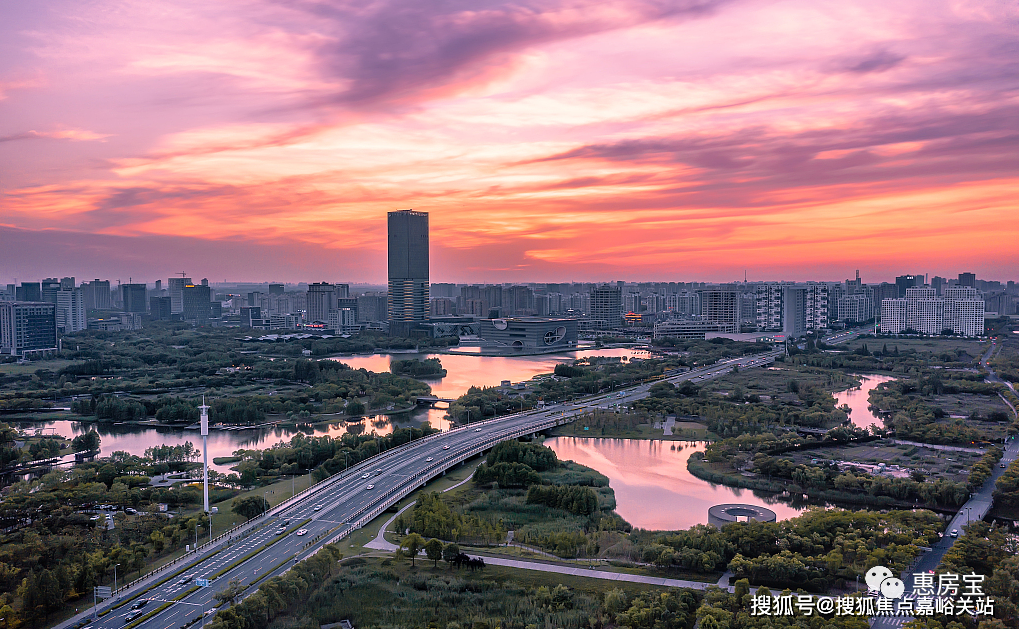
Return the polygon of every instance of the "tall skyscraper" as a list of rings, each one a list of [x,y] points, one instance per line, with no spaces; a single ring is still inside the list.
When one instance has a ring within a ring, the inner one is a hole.
[[[56,293],[56,325],[64,333],[72,333],[85,330],[87,326],[87,320],[82,289],[73,287],[73,280],[70,288],[61,290]]]
[[[83,282],[81,286],[83,292],[84,306],[86,310],[110,310],[112,306],[111,299],[111,286],[109,280],[102,280],[96,279],[91,282]]]
[[[0,352],[18,356],[23,356],[30,352],[55,350],[57,345],[56,307],[54,303],[38,302],[0,302]]]
[[[182,313],[184,309],[183,300],[183,290],[186,286],[193,285],[191,278],[183,277],[168,278],[168,292],[171,299],[171,310],[173,314]]]
[[[590,316],[595,322],[595,326],[602,328],[611,328],[618,327],[622,322],[622,290],[618,285],[614,286],[606,284],[592,289],[590,293]]]
[[[701,315],[703,321],[718,324],[723,332],[730,333],[736,333],[740,332],[741,308],[739,293],[733,290],[717,289],[719,290],[701,290]]]
[[[390,332],[395,335],[407,335],[414,324],[424,322],[429,316],[429,242],[428,213],[410,210],[388,212],[388,317],[390,324]]]
[[[123,284],[120,286],[123,311],[131,313],[144,313],[147,311],[146,296],[146,284]]]
[[[307,318],[309,322],[328,322],[330,313],[337,310],[337,294],[335,285],[323,282],[309,284],[307,294]],[[248,304],[255,307],[259,304]]]

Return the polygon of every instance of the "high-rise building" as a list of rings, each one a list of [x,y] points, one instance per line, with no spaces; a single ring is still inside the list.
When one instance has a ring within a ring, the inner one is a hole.
[[[807,329],[807,288],[803,286],[786,286],[783,290],[783,312],[782,329],[783,333],[790,337],[798,337],[804,335]]]
[[[904,298],[897,298],[893,299],[884,299],[881,303],[881,315],[880,328],[882,333],[893,334],[899,334],[908,328],[907,305],[907,300]]]
[[[713,289],[701,290],[701,316],[703,321],[718,324],[720,331],[727,333],[736,333],[740,332],[741,310],[740,294],[735,290]]]
[[[285,292],[285,288],[284,284],[274,283],[270,283],[268,286],[268,291],[269,295],[283,295]]]
[[[61,288],[60,280],[56,278],[46,278],[41,283],[41,291],[42,301],[56,304],[57,294]]]
[[[56,324],[63,333],[73,333],[87,329],[87,320],[82,289],[73,287],[73,282],[72,287],[66,290],[59,290],[56,295]]]
[[[191,278],[183,277],[173,277],[168,279],[168,293],[171,300],[171,313],[176,314],[183,313],[184,309],[183,298],[183,291],[186,286],[193,285]]]
[[[976,287],[976,277],[974,273],[963,272],[958,274],[958,286],[967,287]]]
[[[33,352],[55,350],[57,345],[56,304],[45,302],[0,302],[0,352],[20,356]]]
[[[935,289],[926,286],[906,288],[907,312],[907,328],[921,334],[928,335],[940,335],[944,329],[944,300],[938,297]]]
[[[905,275],[896,277],[895,283],[898,288],[898,297],[906,297],[906,290],[915,287],[920,287],[924,285],[924,279],[923,275]]]
[[[17,301],[30,302],[39,302],[43,301],[41,287],[40,283],[36,282],[22,282],[20,287],[16,288],[16,297]]]
[[[155,296],[150,299],[150,313],[153,319],[158,320],[167,321],[172,319],[171,298],[168,296]]]
[[[109,280],[102,280],[96,279],[91,282],[83,282],[81,286],[83,294],[84,303],[86,310],[109,310],[112,308],[111,297],[111,286]]]
[[[385,321],[387,317],[388,299],[386,294],[382,293],[368,293],[357,298],[357,322],[361,323],[378,322]]]
[[[132,284],[120,284],[121,294],[122,308],[125,312],[132,313],[145,313],[147,310],[146,305],[146,295],[147,289],[146,284]]]
[[[325,323],[329,321],[329,314],[337,310],[337,295],[336,286],[332,284],[323,282],[309,284],[307,294],[307,320],[310,322],[320,322]]]
[[[211,299],[211,288],[207,285],[192,285],[190,284],[183,287],[181,292],[182,302],[182,318],[186,321],[193,322],[200,325],[206,323],[212,314]]]
[[[597,327],[606,328],[612,328],[622,325],[622,291],[620,286],[605,284],[592,289],[590,293],[589,316],[594,320]]]
[[[408,335],[410,330],[415,324],[424,322],[429,316],[429,236],[428,213],[410,210],[388,212],[388,318],[390,322],[390,332],[395,335]]]

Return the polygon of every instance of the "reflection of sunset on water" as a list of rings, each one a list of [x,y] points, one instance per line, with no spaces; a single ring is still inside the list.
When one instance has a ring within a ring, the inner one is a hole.
[[[711,484],[695,477],[687,471],[686,462],[690,454],[704,451],[704,442],[672,442],[656,440],[636,440],[604,438],[555,437],[546,440],[544,444],[553,449],[561,460],[569,460],[594,469],[608,477],[617,501],[616,512],[635,527],[658,530],[676,530],[707,522],[707,509],[715,504],[740,503],[764,506],[776,512],[780,520],[796,516],[801,511],[787,503],[754,496],[752,491]]]

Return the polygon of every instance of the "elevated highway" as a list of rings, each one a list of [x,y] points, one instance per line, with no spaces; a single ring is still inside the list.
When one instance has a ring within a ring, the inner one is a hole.
[[[400,500],[463,461],[487,451],[501,441],[534,434],[574,420],[591,409],[631,403],[647,396],[653,381],[632,387],[473,424],[420,439],[362,462],[311,487],[251,521],[224,534],[185,557],[125,587],[98,607],[99,617],[93,620],[91,610],[56,626],[60,629],[88,626],[92,629],[174,629],[193,621],[215,606],[214,595],[235,577],[247,586],[284,571],[295,562],[360,528]],[[784,352],[780,350],[723,361],[665,378],[672,383],[687,381],[699,382],[729,373],[735,367],[742,369],[768,366]],[[150,600],[136,617],[129,617],[133,605],[143,600]],[[210,581],[208,587],[195,587],[199,579]]]

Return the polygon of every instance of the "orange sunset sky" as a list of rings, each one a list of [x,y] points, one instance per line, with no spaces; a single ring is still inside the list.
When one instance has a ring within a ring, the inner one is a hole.
[[[1019,9],[1002,0],[776,0],[320,0],[41,0],[0,3],[0,281],[69,275],[153,281],[183,270],[196,279],[384,282],[386,211],[410,208],[430,212],[432,281],[690,280],[844,279],[860,268],[866,282],[906,273],[954,274],[970,270],[987,279],[1016,279],[1019,232]]]

